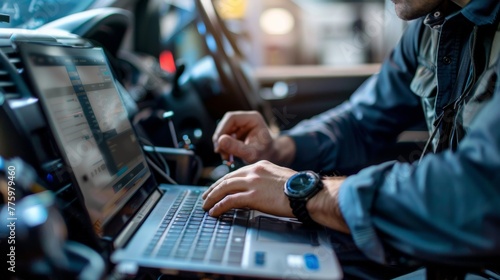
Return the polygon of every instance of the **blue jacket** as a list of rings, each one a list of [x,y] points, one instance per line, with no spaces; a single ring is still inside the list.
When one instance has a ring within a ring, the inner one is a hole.
[[[500,73],[500,63],[494,63],[500,51],[500,33],[497,29],[500,10],[500,0],[473,0],[462,9],[453,4],[440,8],[426,17],[412,22],[396,47],[383,64],[379,73],[370,78],[342,105],[301,123],[286,133],[294,139],[297,150],[292,168],[296,170],[353,170],[365,166],[377,152],[393,145],[401,132],[425,120],[430,133],[436,132],[433,145],[435,152],[426,155],[420,163],[406,163],[394,161],[368,167],[347,178],[341,187],[339,195],[340,208],[358,247],[369,257],[379,262],[388,262],[388,247],[417,258],[454,264],[467,263],[480,263],[486,258],[500,258],[500,86],[496,78]],[[445,115],[444,108],[449,104],[455,105],[452,117]],[[445,129],[445,121],[454,125],[452,131]],[[462,62],[467,55],[473,58]]]

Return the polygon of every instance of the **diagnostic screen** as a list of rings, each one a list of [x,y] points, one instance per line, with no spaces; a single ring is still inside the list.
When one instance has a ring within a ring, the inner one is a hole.
[[[142,152],[118,92],[103,50],[99,48],[77,48],[29,43],[20,43],[19,47],[26,70],[40,99],[54,135],[66,161],[72,171],[85,200],[85,205],[97,231],[125,204],[150,175]]]

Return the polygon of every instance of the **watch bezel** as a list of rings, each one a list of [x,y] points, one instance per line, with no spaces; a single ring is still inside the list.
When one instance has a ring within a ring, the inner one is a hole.
[[[285,185],[284,191],[286,195],[290,198],[301,199],[303,199],[307,197],[316,190],[318,184],[320,180],[320,177],[315,172],[309,171],[303,171],[295,174],[290,177],[287,181]],[[311,182],[308,188],[301,191],[294,190],[292,186],[292,183],[297,180],[301,177],[302,177],[306,175],[308,179],[313,179],[313,182]]]

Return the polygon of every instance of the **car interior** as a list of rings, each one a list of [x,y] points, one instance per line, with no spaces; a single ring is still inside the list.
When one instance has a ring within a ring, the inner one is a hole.
[[[51,217],[41,226],[18,223],[16,240],[30,245],[18,246],[17,265],[22,271],[18,279],[169,279],[176,277],[122,265],[113,264],[109,259],[113,244],[95,235],[82,205],[81,197],[67,163],[62,155],[17,46],[25,43],[33,43],[81,48],[99,47],[104,50],[128,117],[156,180],[160,183],[199,186],[208,186],[232,170],[213,150],[212,135],[219,121],[227,111],[254,110],[261,113],[273,131],[277,133],[289,129],[299,122],[344,102],[368,77],[377,73],[381,61],[398,39],[406,25],[391,13],[391,1],[377,0],[346,0],[330,1],[284,0],[262,1],[224,0],[82,0],[20,1],[6,0],[0,6],[0,157],[18,162],[17,174],[31,180],[23,190],[16,190],[18,212],[21,216],[21,206],[31,209],[28,199],[30,193],[47,194],[33,190],[40,187],[54,195],[42,198],[44,208]],[[310,14],[330,4],[345,12],[348,23],[339,22],[338,27],[316,22],[320,30],[310,30],[308,24],[297,21],[289,36],[276,30],[265,33],[261,15],[265,10],[286,9],[297,19],[305,19],[304,10]],[[403,133],[392,149],[380,152],[377,163],[391,159],[411,162],[419,159],[428,135],[424,124]],[[422,264],[429,269],[413,279],[460,279],[469,271],[479,271],[491,279],[500,279],[492,272],[475,268],[459,269],[439,264]],[[44,259],[57,258],[56,254],[68,255],[66,271],[58,271],[57,277],[49,276],[51,266],[44,266]],[[329,46],[341,46],[345,43],[358,46],[357,51],[351,54],[352,61],[341,61],[340,54],[321,51]],[[323,38],[324,45],[316,46],[318,53],[312,54],[308,48],[318,43],[316,38]],[[211,275],[195,275],[196,278],[217,279],[231,276]],[[364,19],[365,37],[344,32],[359,31]],[[45,231],[58,226],[66,229],[47,236]],[[246,164],[236,158],[236,168]]]

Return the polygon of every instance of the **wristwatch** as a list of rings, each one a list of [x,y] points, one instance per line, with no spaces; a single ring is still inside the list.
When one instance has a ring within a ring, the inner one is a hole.
[[[284,189],[284,194],[288,197],[292,211],[296,218],[304,224],[311,225],[315,223],[310,216],[306,207],[307,201],[319,192],[323,188],[323,184],[321,180],[319,175],[312,171],[303,171],[295,174],[288,179],[285,184]]]

